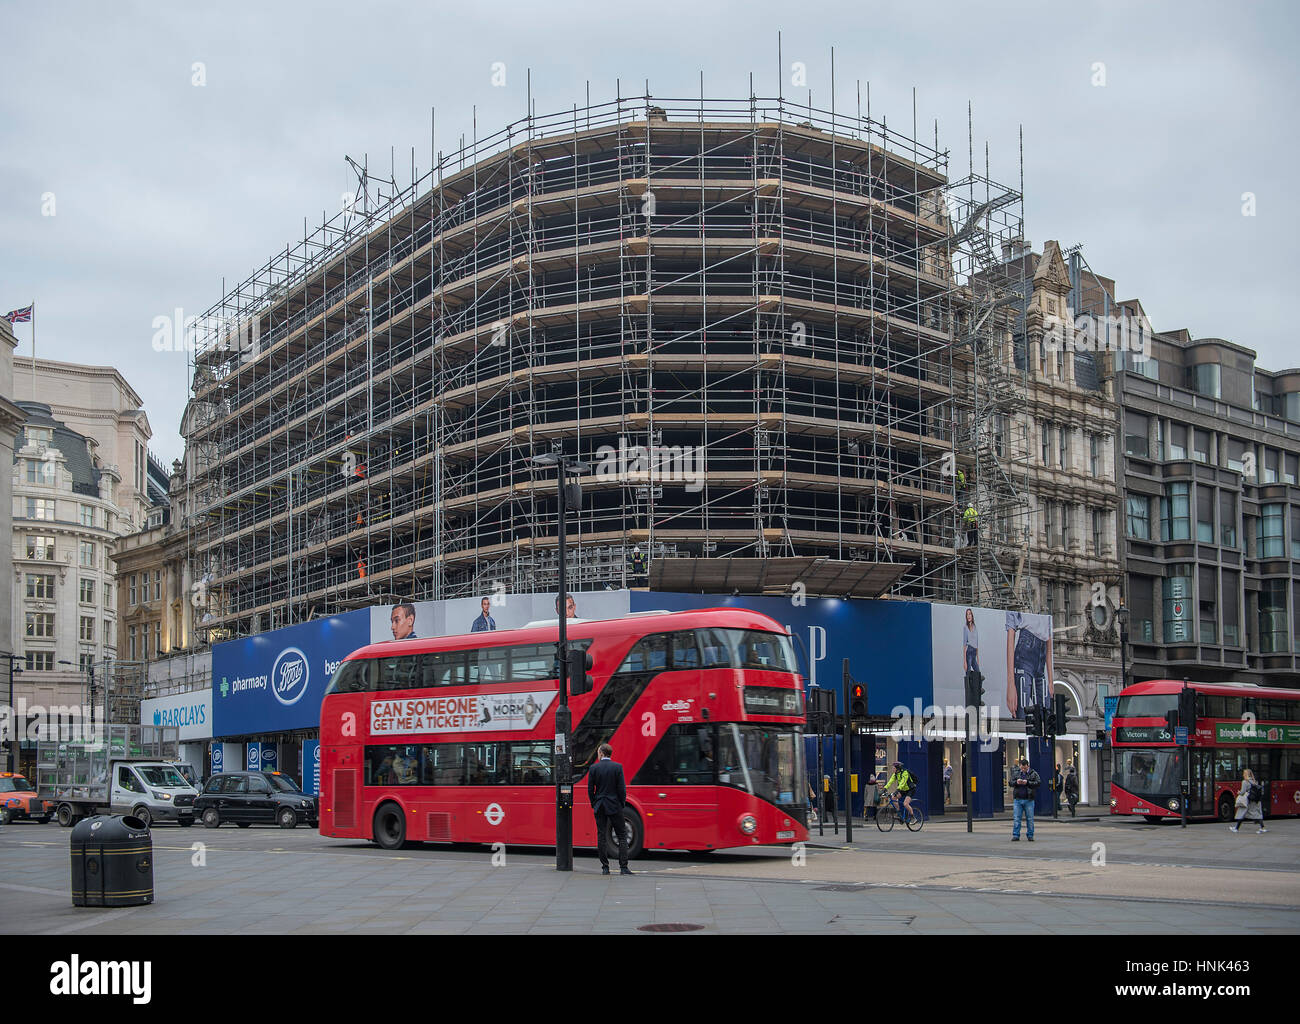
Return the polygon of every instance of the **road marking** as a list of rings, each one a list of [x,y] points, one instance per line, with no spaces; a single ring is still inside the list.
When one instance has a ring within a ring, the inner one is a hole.
[[[55,890],[39,887],[8,883],[0,883],[0,889],[5,889],[51,896],[66,897],[70,897],[68,892],[60,890]]]

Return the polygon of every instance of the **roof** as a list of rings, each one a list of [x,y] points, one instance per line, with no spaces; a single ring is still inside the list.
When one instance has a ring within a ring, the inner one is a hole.
[[[1199,693],[1220,696],[1255,697],[1255,698],[1300,700],[1300,690],[1295,689],[1263,686],[1249,683],[1217,682],[1200,682],[1188,679],[1187,685]],[[1183,688],[1183,680],[1149,680],[1130,685],[1122,690],[1121,695],[1147,695],[1174,694]]]
[[[95,497],[99,497],[101,473],[94,463],[88,439],[52,417],[50,405],[29,401],[21,401],[16,404],[27,414],[27,423],[15,439],[15,453],[29,443],[26,425],[49,428],[52,432],[50,447],[58,450],[64,457],[66,467],[72,477],[74,493]],[[15,454],[15,462],[20,457]]]

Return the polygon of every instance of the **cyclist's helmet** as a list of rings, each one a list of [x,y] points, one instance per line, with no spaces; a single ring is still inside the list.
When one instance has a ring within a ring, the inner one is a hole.
[[[903,762],[899,761],[895,761],[893,764],[893,768],[900,768],[904,767]]]

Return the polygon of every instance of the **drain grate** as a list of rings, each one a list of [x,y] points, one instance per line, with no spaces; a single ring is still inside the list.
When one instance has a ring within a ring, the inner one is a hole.
[[[656,923],[639,926],[637,930],[648,932],[661,933],[687,932],[704,930],[704,925],[688,923]]]

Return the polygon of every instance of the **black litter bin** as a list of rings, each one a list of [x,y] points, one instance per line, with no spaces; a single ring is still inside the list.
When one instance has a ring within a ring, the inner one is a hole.
[[[137,817],[100,815],[83,820],[71,832],[71,885],[73,906],[106,907],[139,906],[153,902],[153,866],[151,834],[144,822]]]

